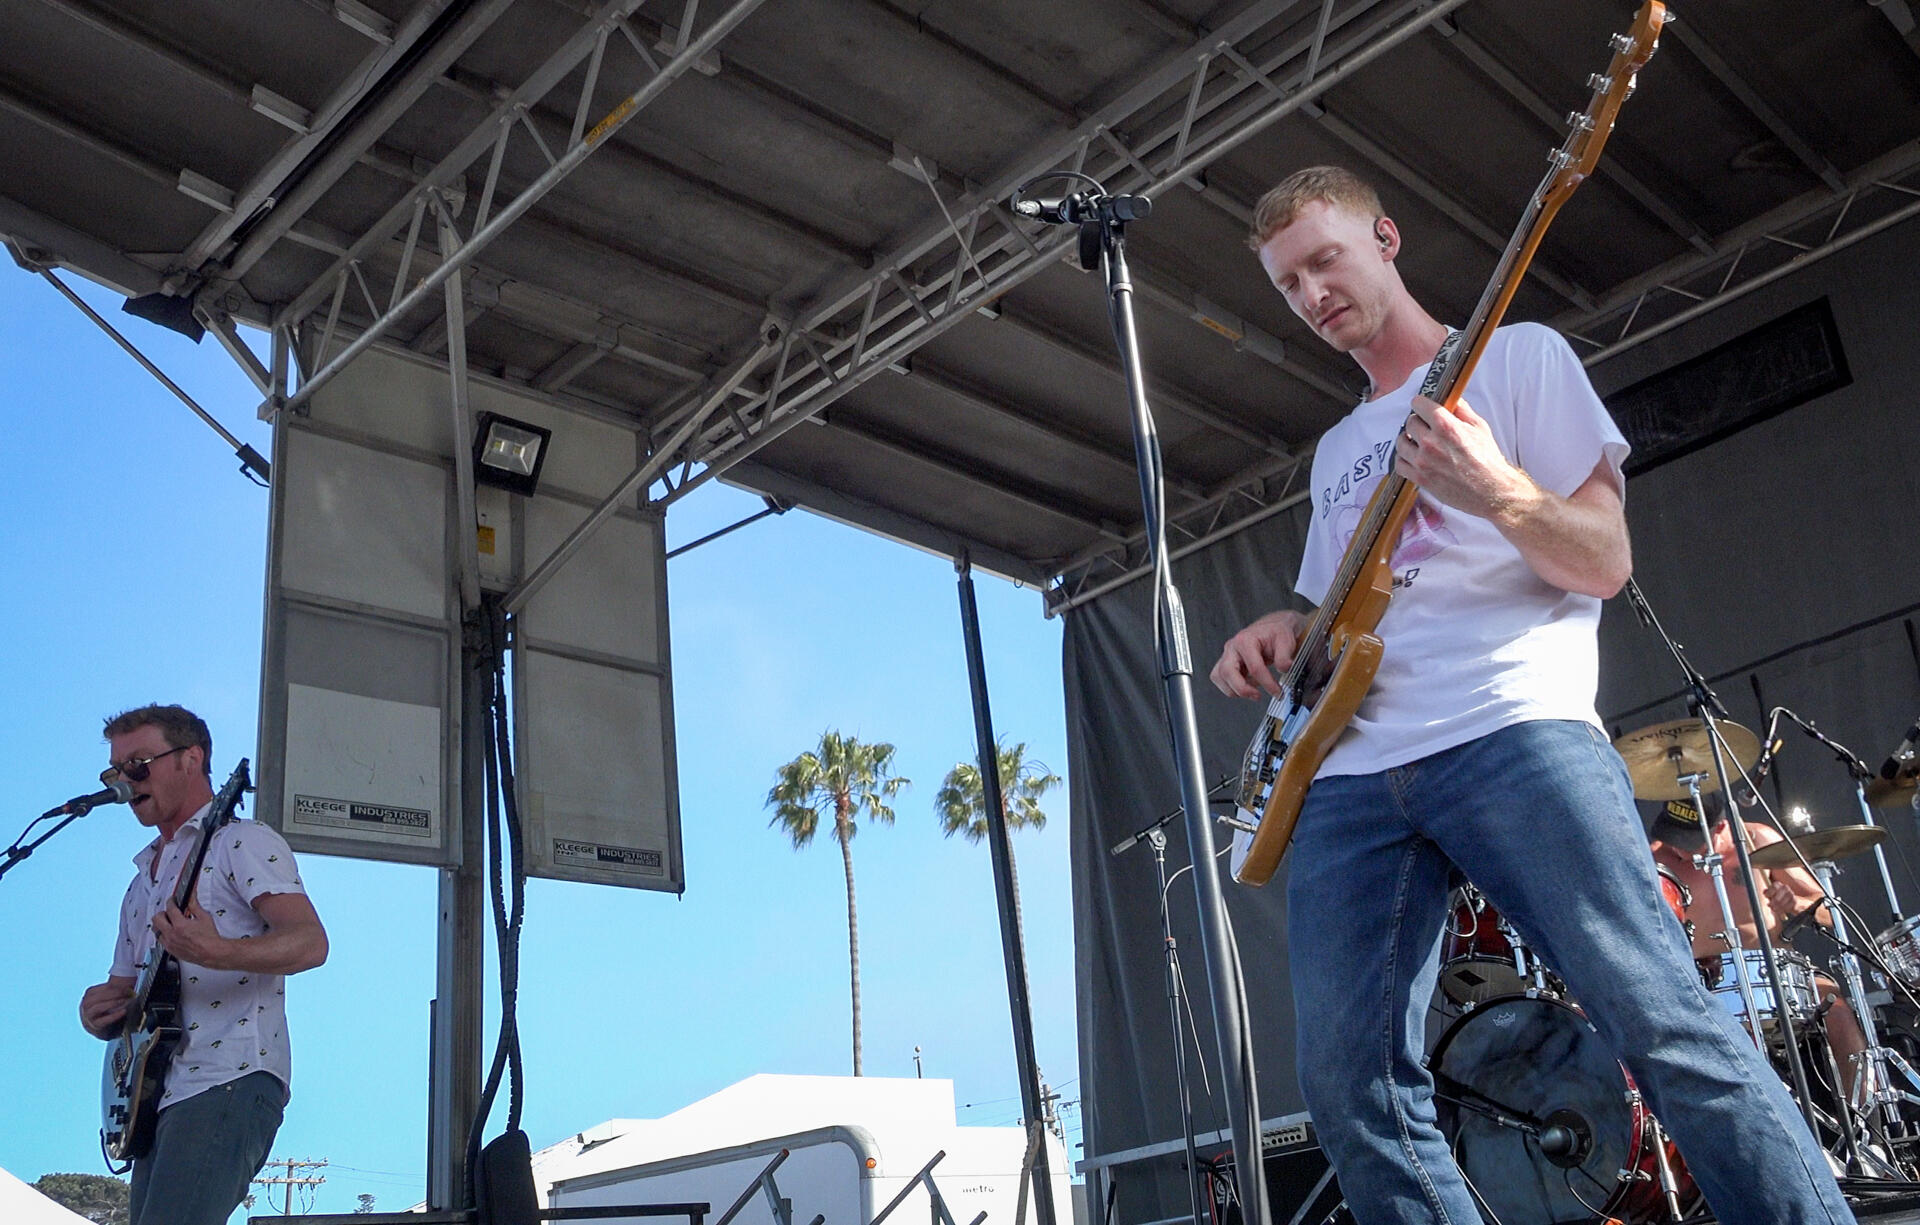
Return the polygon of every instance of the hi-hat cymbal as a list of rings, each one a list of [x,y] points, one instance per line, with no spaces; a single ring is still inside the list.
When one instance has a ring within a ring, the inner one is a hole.
[[[1877,808],[1904,808],[1914,802],[1914,783],[1920,783],[1920,763],[1915,760],[1896,760],[1894,778],[1871,778],[1866,781],[1866,803]]]
[[[1690,798],[1687,787],[1678,780],[1687,775],[1704,774],[1698,786],[1703,794],[1718,790],[1721,784],[1713,768],[1713,753],[1704,724],[1698,719],[1685,719],[1644,727],[1625,734],[1612,743],[1626,763],[1637,799],[1660,802]],[[1758,759],[1760,748],[1758,737],[1744,726],[1723,719],[1716,724],[1739,770],[1752,767]]]
[[[1916,786],[1920,778],[1903,770],[1892,781],[1876,778],[1869,780],[1865,786],[1865,795],[1869,804],[1875,807],[1894,809],[1907,807],[1913,802]]]
[[[1817,830],[1792,838],[1792,844],[1797,845],[1809,861],[1830,860],[1848,857],[1866,852],[1886,838],[1886,829],[1862,823]],[[1758,848],[1751,853],[1750,860],[1754,867],[1769,868],[1795,866],[1799,861],[1791,844],[1784,841]]]

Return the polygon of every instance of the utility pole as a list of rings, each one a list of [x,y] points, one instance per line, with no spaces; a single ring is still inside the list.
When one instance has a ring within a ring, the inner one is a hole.
[[[265,1162],[263,1167],[284,1167],[285,1175],[266,1177],[257,1176],[251,1181],[264,1186],[284,1185],[285,1189],[283,1200],[283,1215],[291,1216],[291,1199],[294,1186],[316,1187],[326,1181],[325,1176],[296,1176],[296,1171],[304,1169],[321,1169],[328,1165],[327,1159],[311,1160],[278,1159]]]
[[[1049,1131],[1064,1143],[1064,1130],[1054,1104],[1060,1100],[1061,1095],[1047,1084],[1042,1073],[1036,1067],[1036,1074],[1041,1077],[1040,1084],[1040,1094],[1042,1106],[1042,1120]]]

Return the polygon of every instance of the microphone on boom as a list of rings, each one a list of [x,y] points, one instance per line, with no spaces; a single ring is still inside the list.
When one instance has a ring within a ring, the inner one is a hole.
[[[133,795],[133,786],[122,779],[99,791],[87,795],[79,796],[52,810],[48,815],[81,815],[102,804],[129,802]]]
[[[1010,206],[1018,214],[1052,224],[1078,224],[1095,218],[1103,200],[1110,208],[1115,219],[1122,221],[1139,220],[1149,215],[1152,208],[1152,198],[1139,195],[1125,195],[1104,197],[1092,192],[1080,192],[1060,197],[1024,198],[1016,195]]]
[[[1916,748],[1920,746],[1920,721],[1916,721],[1906,731],[1901,743],[1880,767],[1880,778],[1889,781],[1895,780],[1900,771],[1904,760],[1911,756]]]

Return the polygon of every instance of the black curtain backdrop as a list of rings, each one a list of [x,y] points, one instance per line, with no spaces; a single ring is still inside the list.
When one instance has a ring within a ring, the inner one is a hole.
[[[1920,225],[1908,222],[1612,359],[1592,371],[1603,398],[1819,297],[1829,298],[1854,382],[1630,480],[1627,502],[1639,580],[1653,607],[1739,720],[1759,732],[1765,706],[1787,704],[1877,766],[1920,711],[1920,414],[1914,408],[1920,309],[1911,274],[1920,264]],[[1178,803],[1151,639],[1150,584],[1141,580],[1067,613],[1063,655],[1072,780],[1073,885],[1086,1157],[1177,1139],[1181,1135],[1151,849],[1141,843],[1117,858],[1107,848]],[[1224,639],[1258,614],[1299,603],[1290,590],[1307,523],[1301,504],[1176,564],[1192,637],[1199,722],[1209,783],[1235,771],[1261,709],[1218,695],[1204,678]],[[1263,890],[1225,884],[1244,967],[1263,1116],[1271,1119],[1303,1110],[1295,1079],[1291,974],[1341,972],[1338,966],[1291,967],[1285,954],[1284,867]],[[1600,715],[1615,733],[1686,714],[1672,659],[1620,598],[1609,602],[1601,629]],[[1224,1125],[1207,983],[1189,877],[1180,876],[1168,897],[1199,1033],[1186,1035],[1199,1129]],[[1803,804],[1823,827],[1860,820],[1847,776],[1824,749],[1792,732],[1767,795],[1780,809]],[[1113,1221],[1130,1225],[1185,1216],[1185,1189],[1177,1157],[1115,1168]],[[1920,912],[1920,843],[1911,811],[1881,812],[1894,879],[1906,913]],[[1871,856],[1847,861],[1840,891],[1878,930],[1889,916]],[[1183,828],[1170,825],[1169,872],[1190,864]]]

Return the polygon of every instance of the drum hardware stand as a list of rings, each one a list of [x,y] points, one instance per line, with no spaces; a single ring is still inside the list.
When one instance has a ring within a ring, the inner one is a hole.
[[[1678,1186],[1667,1152],[1668,1136],[1658,1118],[1650,1115],[1651,1131],[1650,1138],[1656,1159],[1658,1176],[1670,1220],[1676,1224],[1684,1219],[1679,1197]]]
[[[1639,619],[1665,643],[1685,678],[1689,712],[1701,721],[1710,741],[1714,772],[1727,799],[1723,818],[1732,837],[1742,880],[1751,901],[1751,911],[1756,917],[1767,912],[1752,864],[1750,840],[1743,821],[1736,817],[1727,765],[1733,754],[1727,748],[1717,720],[1728,717],[1726,709],[1703,676],[1691,663],[1680,644],[1667,635],[1634,579],[1629,578],[1624,588]],[[1765,924],[1756,922],[1756,933],[1765,971],[1774,986],[1777,1014],[1792,1086],[1808,1126],[1817,1133],[1817,1119],[1797,1041],[1796,1024],[1786,1001],[1777,951]],[[1738,929],[1731,921],[1730,901],[1717,872],[1713,877],[1727,924],[1726,932],[1756,1043],[1764,1042],[1739,949]],[[1701,802],[1698,774],[1688,786],[1700,817],[1702,837],[1709,857],[1713,855],[1713,832]]]
[[[1759,1015],[1748,966],[1741,954],[1740,933],[1731,908],[1730,897],[1724,881],[1724,857],[1714,849],[1710,828],[1705,818],[1705,810],[1700,784],[1706,776],[1700,773],[1680,774],[1676,780],[1688,790],[1696,812],[1701,814],[1701,827],[1705,846],[1704,851],[1691,857],[1694,867],[1710,876],[1723,924],[1720,938],[1729,951],[1739,993],[1751,1035],[1757,1045],[1764,1045]],[[1784,1003],[1776,990],[1776,1004]]]
[[[1826,905],[1832,921],[1831,930],[1818,929],[1840,950],[1839,969],[1846,997],[1861,1029],[1866,1049],[1849,1057],[1856,1070],[1852,1091],[1836,1095],[1842,1115],[1851,1115],[1846,1134],[1851,1137],[1855,1168],[1871,1175],[1870,1162],[1896,1178],[1907,1178],[1906,1171],[1889,1167],[1874,1154],[1871,1145],[1877,1139],[1888,1145],[1913,1142],[1897,1107],[1902,1101],[1920,1106],[1920,1096],[1896,1086],[1888,1065],[1893,1065],[1913,1088],[1920,1089],[1920,1077],[1897,1051],[1882,1044],[1867,998],[1858,946],[1853,942],[1834,881],[1844,870],[1830,857],[1809,864],[1824,894],[1813,906]],[[1818,729],[1812,722],[1784,706],[1771,711],[1769,731],[1782,715],[1833,753],[1852,779],[1863,825],[1876,825],[1864,785],[1875,775],[1859,756]],[[1904,920],[1881,844],[1872,847],[1891,915],[1896,925]]]
[[[1841,870],[1832,859],[1820,859],[1812,867],[1825,897],[1814,905],[1826,905],[1832,921],[1832,938],[1840,949],[1839,968],[1845,994],[1863,1034],[1866,1049],[1849,1057],[1856,1073],[1851,1090],[1836,1095],[1848,1136],[1853,1137],[1852,1153],[1856,1167],[1867,1173],[1873,1116],[1878,1112],[1884,1136],[1901,1124],[1895,1104],[1902,1095],[1893,1089],[1885,1064],[1885,1057],[1894,1053],[1881,1047],[1872,1014],[1865,1000],[1864,981],[1858,958],[1853,950],[1842,908],[1825,900],[1837,896],[1834,881]]]

